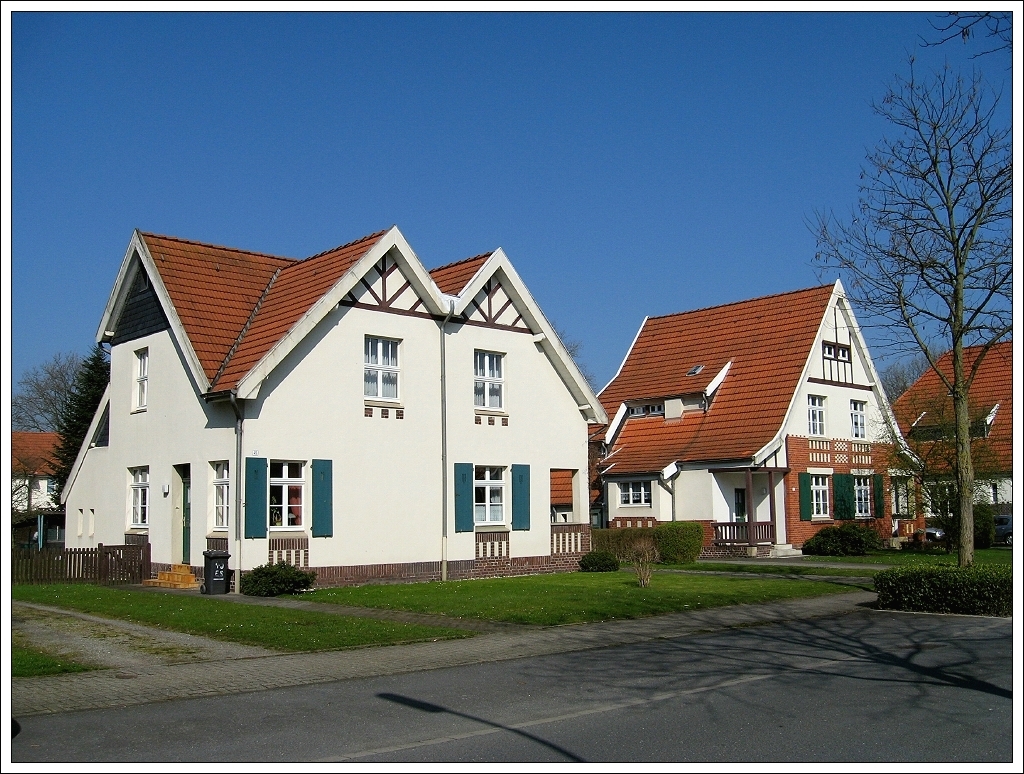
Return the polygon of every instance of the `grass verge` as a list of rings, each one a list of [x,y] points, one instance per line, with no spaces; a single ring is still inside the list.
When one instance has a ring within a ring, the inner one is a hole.
[[[67,657],[54,655],[44,650],[33,647],[20,642],[16,636],[12,638],[11,649],[11,659],[12,677],[30,677],[79,672],[92,670],[97,667],[76,661]]]
[[[668,613],[745,603],[755,603],[852,591],[849,587],[826,583],[777,578],[759,579],[662,573],[656,575],[649,587],[640,589],[632,573],[569,573],[493,579],[352,587],[314,590],[303,595],[303,599],[341,604],[442,614],[525,624],[552,625],[645,617]]]
[[[460,630],[281,608],[244,605],[209,597],[173,595],[80,584],[67,585],[16,585],[12,587],[12,597],[17,600],[50,605],[166,629],[283,651],[315,651],[465,637],[473,633]]]
[[[745,564],[738,562],[700,562],[688,564],[672,564],[656,565],[655,571],[662,569],[669,569],[714,572],[735,572],[791,576],[818,575],[845,577],[872,577],[882,568],[872,567],[828,568],[816,567],[805,567],[794,565],[771,565]]]
[[[908,565],[920,565],[925,566],[948,565],[955,566],[958,560],[956,552],[948,554],[942,549],[930,549],[925,551],[903,550],[884,550],[871,552],[866,556],[833,557],[829,556],[805,556],[804,560],[828,563]],[[975,565],[1010,565],[1012,561],[1012,550],[1008,548],[975,549]]]

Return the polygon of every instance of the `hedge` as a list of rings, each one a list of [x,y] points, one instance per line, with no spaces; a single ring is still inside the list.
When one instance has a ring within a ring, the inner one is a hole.
[[[315,581],[317,574],[313,571],[303,571],[289,564],[284,563],[269,565],[261,565],[242,575],[241,582],[241,593],[247,595],[268,597],[294,593],[311,587]]]
[[[802,547],[804,555],[833,556],[862,556],[873,550],[881,549],[881,540],[879,535],[874,529],[854,523],[847,523],[836,527],[825,527],[805,542]]]
[[[877,606],[882,609],[940,613],[1000,616],[1010,616],[1012,604],[1012,574],[1010,566],[992,565],[976,565],[968,568],[904,566],[881,571],[874,576],[874,585],[878,595]]]
[[[703,544],[703,528],[699,522],[667,522],[652,528],[620,528],[591,530],[592,544],[595,551],[606,551],[612,554],[621,562],[628,561],[628,555],[633,544],[640,537],[653,537],[663,563],[691,563],[695,561]]]
[[[579,568],[581,572],[614,572],[620,570],[620,563],[613,553],[605,551],[592,551],[581,558]]]

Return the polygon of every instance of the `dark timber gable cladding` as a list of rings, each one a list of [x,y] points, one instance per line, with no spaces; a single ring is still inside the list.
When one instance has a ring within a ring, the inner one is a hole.
[[[155,292],[144,269],[139,267],[133,285],[114,328],[115,335],[111,340],[111,345],[116,345],[168,329],[169,323]]]

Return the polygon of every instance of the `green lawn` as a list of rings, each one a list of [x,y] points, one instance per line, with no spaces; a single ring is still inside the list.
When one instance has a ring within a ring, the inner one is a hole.
[[[78,662],[63,656],[56,656],[46,651],[22,644],[15,639],[12,643],[12,677],[29,677],[87,671],[96,667]]]
[[[927,551],[897,550],[885,550],[872,552],[865,556],[834,557],[818,556],[805,556],[804,560],[829,563],[878,564],[889,564],[893,565],[916,564],[933,565],[944,564],[957,565],[957,553],[946,554],[941,548]],[[1012,550],[1008,548],[975,549],[975,564],[1004,564],[1008,565],[1012,563]]]
[[[613,572],[609,573],[570,573],[478,580],[366,586],[316,590],[303,595],[304,599],[341,604],[414,611],[528,624],[551,625],[641,617],[743,603],[754,603],[851,591],[847,586],[791,579],[757,579],[665,573],[656,573],[649,588],[639,588],[633,573]]]
[[[230,602],[211,597],[173,595],[80,584],[68,585],[16,585],[12,587],[12,597],[17,600],[46,604],[172,630],[284,651],[318,651],[370,645],[384,645],[408,642],[466,637],[473,633],[459,630],[272,607],[262,607]]]
[[[745,564],[738,562],[701,562],[689,564],[673,564],[657,565],[655,570],[664,569],[672,569],[711,572],[735,572],[799,576],[806,575],[822,575],[860,577],[871,577],[880,569],[871,567],[830,568],[812,567],[803,567],[798,565],[786,564],[763,565],[759,564]]]

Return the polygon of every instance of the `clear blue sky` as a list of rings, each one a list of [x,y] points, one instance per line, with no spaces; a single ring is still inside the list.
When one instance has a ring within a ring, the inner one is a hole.
[[[943,63],[969,69],[979,43],[920,49],[921,36],[933,35],[927,14],[379,14],[14,14],[12,28],[12,378],[63,350],[88,351],[133,228],[302,258],[396,223],[428,268],[502,246],[551,320],[584,347],[581,356],[602,386],[614,373],[643,318],[818,284],[811,263],[816,244],[805,223],[817,209],[850,210],[866,149],[886,130],[868,107],[914,52],[919,68]],[[974,61],[1010,97],[1008,58]]]

